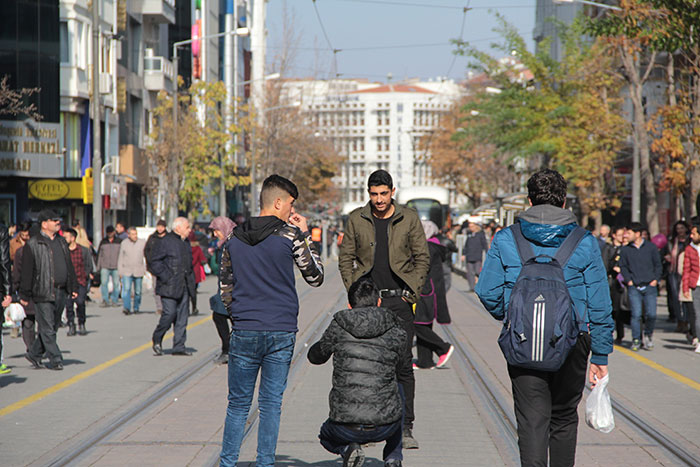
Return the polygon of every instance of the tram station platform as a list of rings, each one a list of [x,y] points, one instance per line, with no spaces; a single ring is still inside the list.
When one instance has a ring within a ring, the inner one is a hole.
[[[87,336],[66,337],[65,327],[59,330],[58,343],[64,353],[65,371],[33,370],[25,359],[23,341],[4,335],[6,364],[12,367],[12,374],[0,376],[0,464],[9,466],[38,465],[141,466],[216,466],[218,460],[227,401],[227,366],[212,363],[221,346],[208,312],[190,318],[187,345],[195,354],[189,358],[167,355],[171,337],[164,341],[165,356],[153,357],[149,338],[157,321],[152,294],[146,291],[141,315],[124,316],[119,308],[99,308],[92,302],[88,307]],[[505,363],[496,342],[501,325],[485,312],[464,280],[455,275],[448,297],[453,324],[438,330],[458,348],[446,368],[416,371],[416,418],[414,433],[421,449],[404,451],[404,466],[481,466],[518,465],[516,438],[513,432],[512,401]],[[583,421],[584,401],[581,405],[577,465],[690,465],[700,457],[700,440],[696,435],[700,426],[700,358],[667,321],[661,297],[654,351],[630,352],[628,339],[610,358],[610,392],[617,407],[615,431],[606,435],[591,430]],[[324,450],[318,441],[318,430],[327,417],[332,363],[313,367],[306,359],[307,348],[319,338],[334,312],[346,306],[345,293],[335,263],[328,263],[325,285],[315,290],[297,279],[301,308],[297,345],[283,404],[276,466],[340,466],[341,458]],[[239,466],[255,466],[257,423],[252,409],[250,429],[242,446]],[[200,285],[199,303],[202,311],[216,287],[215,277]],[[381,444],[365,447],[368,467],[381,467]]]

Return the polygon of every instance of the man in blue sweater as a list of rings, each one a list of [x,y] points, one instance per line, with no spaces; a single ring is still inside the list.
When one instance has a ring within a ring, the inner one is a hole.
[[[258,400],[260,412],[256,466],[274,466],[276,445],[278,436],[282,401],[294,348],[299,306],[295,285],[294,268],[295,263],[308,284],[316,288],[323,283],[324,272],[319,256],[310,246],[310,239],[306,219],[294,211],[294,203],[298,196],[297,187],[289,180],[278,175],[272,175],[264,181],[260,195],[261,209],[260,216],[252,218],[235,229],[222,254],[220,275],[222,300],[234,324],[230,340],[228,374],[229,386],[228,405],[220,461],[221,467],[236,466],[258,373],[261,373]]]
[[[631,311],[631,325],[633,338],[631,350],[638,351],[640,347],[642,310],[645,309],[645,315],[643,343],[645,350],[653,350],[653,344],[652,337],[656,319],[656,304],[658,292],[658,282],[662,274],[662,267],[660,255],[656,246],[651,241],[645,241],[641,234],[644,228],[640,223],[632,223],[629,228],[629,244],[620,249],[620,256],[619,265],[621,273],[628,288],[629,300]]]
[[[613,324],[607,274],[596,239],[588,232],[581,240],[568,261],[562,268],[567,287],[578,317],[579,333],[576,344],[559,370],[550,372],[508,365],[508,372],[511,380],[518,433],[521,465],[526,466],[546,466],[548,461],[550,466],[574,466],[578,420],[577,408],[585,385],[588,357],[591,353],[588,378],[592,385],[607,375],[608,354],[613,351],[612,338]],[[529,200],[532,206],[517,218],[523,236],[530,243],[535,255],[554,255],[567,237],[577,227],[575,215],[565,208],[567,183],[564,178],[555,170],[545,169],[532,175],[527,184]],[[476,292],[485,308],[499,321],[507,317],[511,292],[523,266],[511,227],[497,233],[488,252],[480,278],[476,286]]]

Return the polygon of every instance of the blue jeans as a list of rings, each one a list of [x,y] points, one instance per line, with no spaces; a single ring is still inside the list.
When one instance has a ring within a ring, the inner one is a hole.
[[[229,388],[228,403],[220,460],[220,467],[233,467],[237,464],[246,421],[251,404],[258,372],[261,374],[258,398],[259,412],[258,441],[256,467],[274,466],[276,445],[279,431],[282,399],[286,385],[296,337],[294,332],[270,331],[250,331],[234,329],[231,334],[229,354],[228,381]]]
[[[109,269],[103,268],[100,270],[101,284],[101,290],[102,300],[108,302],[117,303],[119,296],[119,275],[117,269]],[[110,276],[112,277],[113,289],[110,297],[108,286],[108,280]]]
[[[633,339],[641,340],[641,319],[643,309],[645,316],[645,325],[644,334],[647,336],[652,336],[654,330],[656,318],[657,296],[657,287],[651,286],[646,286],[641,290],[633,285],[628,287],[629,300],[631,311],[631,326]]]
[[[138,312],[140,308],[142,285],[142,277],[128,276],[122,276],[122,298],[124,307],[127,311],[131,311],[131,288],[133,283],[134,294],[133,311]]]

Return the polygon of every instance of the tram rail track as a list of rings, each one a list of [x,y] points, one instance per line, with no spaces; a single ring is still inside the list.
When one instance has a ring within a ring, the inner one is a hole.
[[[82,438],[78,442],[71,444],[45,464],[54,467],[60,467],[74,464],[87,457],[92,450],[108,440],[121,429],[133,421],[137,420],[139,416],[158,406],[158,404],[166,400],[190,381],[210,370],[215,366],[214,357],[219,352],[218,345],[206,351],[205,355],[172,376],[149,396],[131,405],[124,410],[105,421],[96,431]],[[301,333],[302,341],[297,343],[290,370],[290,380],[298,369],[306,351],[305,344],[318,337],[330,319],[332,309],[325,306],[320,309],[310,326]],[[244,442],[257,423],[258,412],[256,399],[255,405],[251,410],[246,426]],[[314,289],[309,287],[297,295],[301,304]],[[218,465],[218,451],[216,455],[206,465]],[[339,301],[336,297],[332,302],[329,306],[335,306]]]
[[[659,446],[677,461],[674,465],[685,465],[693,467],[700,465],[700,457],[669,437],[666,433],[633,409],[629,407],[612,394],[610,394],[612,408],[617,420],[622,420],[644,437],[649,439]],[[510,420],[503,423],[504,429],[512,427],[512,434],[515,438],[517,447],[517,425],[510,405],[512,401],[505,398],[500,392],[488,378],[484,376],[484,369],[475,356],[471,354],[464,344],[449,327],[445,325],[444,330],[457,350],[469,361],[475,373],[475,377],[487,388],[485,389],[490,396],[493,404],[497,405],[499,410]],[[485,313],[477,299],[472,295],[463,291],[459,293],[469,302],[473,303],[478,309]],[[588,383],[584,392],[589,395],[591,389]],[[499,325],[494,319],[494,326]]]

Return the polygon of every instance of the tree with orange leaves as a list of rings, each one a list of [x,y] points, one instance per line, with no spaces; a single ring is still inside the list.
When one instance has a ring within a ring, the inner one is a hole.
[[[500,153],[493,144],[483,143],[470,136],[463,130],[468,118],[464,111],[468,98],[454,104],[449,112],[443,116],[437,129],[422,138],[418,148],[424,153],[435,177],[444,181],[458,193],[466,196],[474,209],[483,202],[482,196],[485,195],[492,200],[501,192],[518,191],[518,180],[514,170],[507,157]]]

